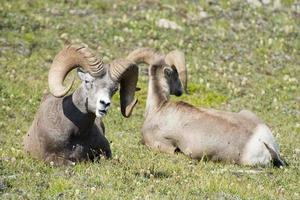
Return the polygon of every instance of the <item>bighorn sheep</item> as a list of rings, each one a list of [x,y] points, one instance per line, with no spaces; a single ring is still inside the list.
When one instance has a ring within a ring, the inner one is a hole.
[[[136,50],[129,54],[127,58],[138,64],[142,62],[150,65],[149,72],[149,82],[148,95],[146,104],[145,119],[142,129],[142,142],[149,147],[163,152],[172,153],[179,151],[192,158],[197,159],[207,158],[216,161],[222,161],[231,162],[244,165],[266,165],[271,162],[276,166],[284,166],[285,162],[280,158],[278,146],[270,130],[256,115],[249,111],[244,110],[238,113],[228,112],[211,109],[197,108],[185,102],[169,102],[169,94],[179,96],[182,94],[182,85],[186,90],[186,71],[184,54],[178,51],[173,51],[165,56],[159,54],[150,49],[141,48]]]
[[[73,164],[78,161],[82,161],[98,157],[102,154],[107,157],[111,157],[111,152],[109,143],[104,135],[104,125],[100,119],[106,114],[110,106],[111,98],[118,89],[118,85],[120,82],[120,96],[121,112],[125,117],[129,117],[137,101],[134,97],[138,75],[138,69],[136,65],[125,59],[115,60],[109,64],[105,64],[87,47],[83,45],[68,45],[59,52],[54,59],[48,75],[48,83],[51,94],[45,95],[39,109],[31,126],[24,139],[24,147],[26,152],[37,158],[42,159],[47,162],[52,162],[56,165],[69,164]],[[66,87],[63,84],[64,80],[69,72],[77,67],[78,75],[82,82],[80,86],[71,95],[65,96],[71,88],[73,83]]]

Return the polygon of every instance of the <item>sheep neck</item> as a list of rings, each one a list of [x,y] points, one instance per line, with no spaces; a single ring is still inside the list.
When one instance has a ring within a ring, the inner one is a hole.
[[[84,92],[83,88],[79,87],[74,93],[68,96],[63,99],[63,110],[64,114],[81,132],[87,130],[93,126],[96,115],[93,113],[88,112],[86,105],[86,101]]]
[[[155,75],[150,75],[149,80],[148,93],[147,97],[146,110],[145,116],[147,116],[149,113],[157,111],[163,105],[169,100],[169,89],[166,84],[163,83],[166,81],[163,77],[160,77],[158,73],[153,74]],[[163,86],[166,85],[165,87]]]

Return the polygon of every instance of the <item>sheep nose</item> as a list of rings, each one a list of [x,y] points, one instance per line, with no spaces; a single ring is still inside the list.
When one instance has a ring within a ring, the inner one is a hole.
[[[101,104],[105,107],[109,107],[110,106],[110,102],[106,102],[102,100],[100,100],[100,104]]]
[[[183,92],[181,91],[183,90],[178,90],[175,94],[175,96],[181,96]]]

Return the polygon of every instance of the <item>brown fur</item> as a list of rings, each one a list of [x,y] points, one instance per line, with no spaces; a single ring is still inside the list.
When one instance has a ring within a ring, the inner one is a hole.
[[[143,143],[151,148],[164,152],[173,154],[175,151],[179,150],[189,157],[196,159],[208,158],[214,161],[222,161],[240,164],[266,164],[268,162],[268,152],[262,162],[250,160],[250,161],[243,159],[246,153],[245,148],[256,132],[256,128],[263,123],[256,115],[249,111],[244,110],[238,113],[214,110],[214,109],[197,108],[185,102],[170,102],[169,98],[171,86],[166,84],[166,79],[163,75],[163,70],[160,70],[163,66],[152,65],[149,70],[149,85],[145,119],[142,130]],[[262,149],[262,152],[269,151],[266,149]],[[276,149],[272,145],[271,149]],[[152,73],[155,69],[156,73]],[[263,144],[262,148],[265,148]]]
[[[111,157],[111,152],[109,143],[105,137],[104,132],[104,125],[101,120],[95,120],[95,115],[91,113],[83,113],[77,109],[73,102],[74,102],[73,95],[67,96],[63,98],[57,98],[47,94],[43,100],[32,124],[28,132],[24,138],[24,145],[25,151],[33,156],[33,157],[44,160],[47,162],[52,162],[56,165],[71,164],[74,162],[92,159],[92,160],[100,156],[101,154],[107,157]]]

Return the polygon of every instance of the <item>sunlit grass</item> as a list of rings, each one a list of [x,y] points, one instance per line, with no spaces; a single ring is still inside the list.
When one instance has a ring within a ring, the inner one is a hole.
[[[300,75],[299,58],[300,46],[299,13],[292,9],[294,1],[283,1],[279,9],[272,9],[273,3],[259,7],[254,7],[242,1],[169,1],[74,1],[2,1],[0,8],[0,162],[0,191],[1,199],[76,199],[253,199],[299,199],[300,135]],[[191,160],[183,155],[169,155],[150,150],[140,143],[141,136],[140,129],[142,125],[147,91],[147,76],[141,75],[138,85],[142,90],[137,93],[139,102],[131,118],[126,119],[121,116],[119,109],[119,97],[115,94],[112,108],[104,119],[107,131],[106,135],[111,144],[113,155],[112,160],[101,160],[95,163],[81,163],[73,167],[54,168],[23,154],[22,139],[28,129],[39,106],[42,96],[47,90],[47,75],[52,59],[66,41],[77,42],[85,42],[107,61],[120,57],[125,57],[128,52],[139,46],[148,46],[165,53],[174,49],[180,49],[185,52],[188,69],[190,94],[177,98],[172,96],[172,101],[182,100],[199,107],[208,107],[237,111],[245,108],[254,111],[270,126],[281,148],[282,155],[290,165],[285,169],[263,168],[253,169],[259,173],[252,173],[252,168],[226,164]],[[162,18],[172,20],[182,27],[181,31],[166,29],[157,27],[157,21]]]

